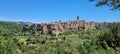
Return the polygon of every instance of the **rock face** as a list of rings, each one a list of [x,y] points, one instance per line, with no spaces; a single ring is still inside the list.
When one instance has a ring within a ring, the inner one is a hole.
[[[57,35],[65,31],[65,30],[69,30],[73,29],[78,30],[85,29],[83,30],[93,29],[97,29],[103,27],[107,27],[108,28],[112,27],[115,23],[111,22],[105,22],[101,23],[93,22],[87,22],[84,20],[79,20],[79,16],[77,16],[77,20],[72,20],[65,22],[60,22],[62,21],[56,22],[47,23],[35,24],[26,24],[23,28],[24,31],[34,30],[38,30],[36,31],[40,34],[49,34],[53,33]]]

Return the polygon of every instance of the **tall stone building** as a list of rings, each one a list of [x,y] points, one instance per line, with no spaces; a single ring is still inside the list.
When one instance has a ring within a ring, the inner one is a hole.
[[[78,21],[80,19],[78,15],[77,18]]]

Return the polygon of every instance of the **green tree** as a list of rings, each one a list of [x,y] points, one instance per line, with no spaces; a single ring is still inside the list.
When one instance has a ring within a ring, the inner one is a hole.
[[[120,23],[117,23],[117,24],[113,26],[111,30],[107,31],[102,35],[99,37],[99,41],[101,46],[105,49],[107,49],[107,48],[104,43],[105,43],[110,47],[114,49],[116,52],[118,47],[119,49],[120,45]]]
[[[0,54],[16,54],[17,52],[18,47],[17,47],[15,42],[12,40],[11,39],[7,40],[2,36],[0,36]]]
[[[101,6],[106,6],[104,5],[108,6],[113,10],[120,10],[120,0],[96,0],[97,2],[96,6],[98,7]],[[88,0],[91,1],[96,1],[94,0]]]

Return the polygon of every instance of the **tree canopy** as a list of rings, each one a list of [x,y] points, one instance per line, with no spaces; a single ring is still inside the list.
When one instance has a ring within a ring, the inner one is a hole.
[[[108,6],[112,9],[110,10],[120,10],[120,0],[99,0],[95,1],[98,3],[96,5],[97,7],[102,6]],[[91,2],[96,0],[89,0]]]

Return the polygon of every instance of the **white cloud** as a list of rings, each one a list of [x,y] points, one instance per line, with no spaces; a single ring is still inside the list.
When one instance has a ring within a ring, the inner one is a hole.
[[[0,16],[0,21],[8,21],[8,19],[6,17]]]
[[[25,19],[15,18],[10,18],[2,16],[0,16],[0,21],[16,21],[14,22],[21,21],[27,21]]]
[[[5,21],[18,22],[26,22],[39,23],[47,23],[45,19],[42,18],[41,20],[41,18],[39,19],[31,17],[26,18],[18,17],[13,17],[15,18],[8,17],[0,16],[0,21]]]

